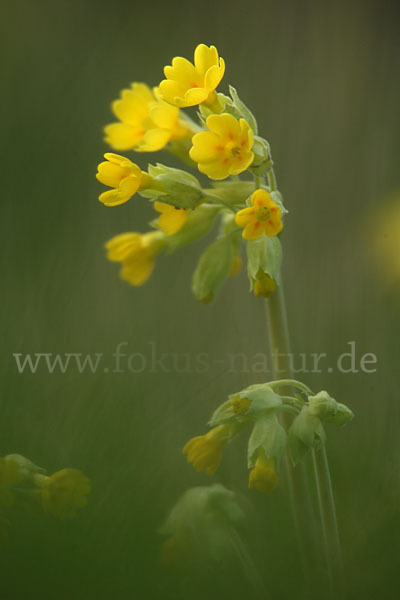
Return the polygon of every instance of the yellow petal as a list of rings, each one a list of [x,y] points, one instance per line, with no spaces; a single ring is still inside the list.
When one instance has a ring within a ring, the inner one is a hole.
[[[205,76],[206,72],[213,66],[218,64],[218,52],[215,46],[208,46],[204,44],[200,44],[195,48],[194,58],[194,62],[196,69],[200,75]]]
[[[135,286],[141,286],[148,280],[152,273],[155,263],[153,258],[144,253],[144,254],[139,253],[130,259],[124,260],[120,274],[121,278]]]
[[[187,210],[183,209],[178,209],[171,205],[164,203],[158,202],[154,202],[154,209],[161,213],[161,215],[157,221],[158,225],[163,232],[167,235],[172,235],[178,232],[182,228],[186,221],[188,215]]]
[[[177,81],[187,88],[198,85],[202,85],[203,81],[200,75],[196,70],[193,64],[185,58],[179,57],[175,57],[172,62],[172,66],[167,66],[164,68],[164,72],[167,79]]]
[[[138,250],[141,246],[141,237],[140,233],[130,232],[117,235],[110,239],[105,245],[105,247],[108,253],[107,258],[113,262],[117,262],[125,260],[129,254]]]
[[[134,148],[142,140],[145,133],[143,129],[135,126],[132,126],[121,123],[113,123],[105,127],[105,141],[112,147],[117,150],[126,150]]]
[[[253,219],[254,219],[255,214],[255,210],[252,206],[247,208],[243,209],[236,214],[235,219],[236,224],[240,227],[244,227],[246,225]]]
[[[152,152],[157,151],[165,147],[171,138],[171,131],[164,129],[151,129],[145,133],[142,143],[138,145],[135,149],[138,152]]]
[[[242,234],[243,239],[250,241],[258,239],[264,232],[265,230],[261,222],[256,220],[251,220],[245,227]]]
[[[233,160],[230,170],[230,174],[237,175],[241,173],[249,167],[252,163],[254,159],[254,155],[252,152],[248,152],[243,154]]]
[[[184,96],[185,106],[194,106],[201,103],[208,98],[208,91],[203,88],[197,87],[193,87],[186,91]]]
[[[253,206],[261,206],[265,205],[271,201],[271,198],[270,193],[263,189],[258,189],[252,194],[251,198],[251,202]]]
[[[220,60],[221,66],[213,66],[208,70],[206,74],[204,83],[204,87],[210,92],[216,89],[223,77],[225,70],[225,64],[222,58]]]
[[[206,123],[208,128],[213,132],[217,134],[224,139],[238,139],[240,135],[241,131],[239,123],[233,116],[227,113],[223,113],[218,115],[211,115],[207,118]]]
[[[210,178],[214,180],[220,180],[224,179],[230,175],[230,166],[229,162],[217,161],[206,163],[199,163],[198,168],[201,173],[206,174]]]
[[[211,132],[199,132],[193,136],[192,141],[193,145],[189,152],[190,157],[196,162],[207,162],[215,160],[219,155],[222,149],[218,148],[220,142],[219,137],[215,134]]]
[[[183,98],[187,88],[180,83],[175,81],[169,80],[164,80],[160,82],[159,88],[160,92],[163,98],[174,104],[174,98]]]

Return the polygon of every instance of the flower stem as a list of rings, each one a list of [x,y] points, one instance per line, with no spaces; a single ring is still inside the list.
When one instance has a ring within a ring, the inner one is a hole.
[[[324,446],[321,450],[313,451],[313,463],[321,522],[321,532],[317,534],[311,496],[306,476],[305,466],[301,462],[295,469],[287,456],[287,468],[290,492],[299,545],[303,560],[303,565],[307,581],[311,587],[315,581],[313,575],[316,571],[316,566],[320,562],[318,542],[322,535],[324,541],[326,564],[329,576],[330,590],[332,597],[343,598],[342,562],[335,507],[328,463]],[[290,358],[290,341],[283,287],[279,285],[274,293],[267,302],[268,310],[269,332],[272,355],[274,359],[274,370],[276,379],[282,378],[280,392],[290,393],[290,385],[293,385]],[[286,429],[291,425],[292,415],[288,413],[281,413],[282,423]]]
[[[294,468],[287,453],[286,458],[286,466],[288,478],[288,484],[298,543],[304,571],[308,588],[310,588],[313,578],[313,570],[317,557],[315,531],[316,531],[314,514],[312,508],[312,500],[307,483],[305,466],[301,463]],[[284,296],[282,285],[279,285],[267,302],[269,329],[271,352],[274,359],[274,371],[276,379],[283,378],[283,384],[279,389],[280,393],[290,393],[291,389],[286,380],[292,380],[292,375],[290,361],[290,342]],[[281,420],[284,427],[288,429],[293,419],[292,415],[286,412],[281,414]]]

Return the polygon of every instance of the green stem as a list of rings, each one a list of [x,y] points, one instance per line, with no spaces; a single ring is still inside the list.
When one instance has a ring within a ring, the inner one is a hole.
[[[314,476],[316,481],[323,539],[325,548],[327,568],[329,573],[330,589],[332,596],[336,593],[338,598],[343,598],[343,592],[342,562],[334,499],[325,448],[317,452],[313,451]],[[289,486],[291,494],[294,514],[304,566],[306,576],[311,584],[312,578],[312,571],[319,562],[316,553],[319,549],[315,534],[315,523],[310,492],[307,484],[305,468],[301,462],[295,469],[288,459]],[[269,330],[272,355],[275,359],[274,370],[276,375],[286,378],[273,383],[285,392],[293,384],[297,387],[298,382],[293,381],[290,360],[290,342],[283,288],[280,284],[268,301]],[[289,428],[293,417],[284,412],[281,416],[284,427]]]
[[[344,588],[343,565],[341,547],[332,486],[328,461],[325,446],[323,446],[318,450],[313,450],[312,454],[314,467],[316,474],[317,489],[325,550],[326,559],[328,566],[329,577],[332,597],[344,598]]]
[[[295,469],[287,453],[286,460],[286,465],[288,477],[288,483],[298,543],[308,588],[312,586],[313,576],[315,565],[318,560],[315,533],[315,521],[312,506],[312,501],[308,486],[305,467],[301,462]],[[283,377],[279,390],[282,394],[290,393],[290,382],[284,380],[292,380],[292,373],[289,359],[290,355],[290,344],[286,310],[282,285],[279,285],[267,302],[269,327],[269,332],[271,351],[274,358],[274,368],[275,378]],[[283,426],[288,429],[293,419],[292,415],[285,413],[280,413]]]

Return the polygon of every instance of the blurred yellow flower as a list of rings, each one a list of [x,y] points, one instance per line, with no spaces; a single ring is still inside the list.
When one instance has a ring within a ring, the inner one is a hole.
[[[278,477],[275,468],[275,460],[266,457],[264,450],[261,447],[258,452],[258,456],[256,460],[255,467],[250,471],[249,478],[249,483],[248,485],[249,489],[253,489],[264,493],[273,491],[278,486]]]
[[[231,398],[232,408],[233,412],[238,415],[242,415],[246,414],[251,405],[251,401],[247,398],[246,397],[242,397],[238,395]]]
[[[23,480],[19,470],[18,464],[13,460],[0,457],[0,508],[5,508],[11,506],[13,503],[13,493],[12,488],[17,485]]]
[[[161,232],[152,232],[143,234],[132,232],[118,235],[107,242],[106,247],[108,253],[107,257],[110,261],[122,263],[122,268],[120,274],[121,278],[135,286],[143,285],[150,277],[154,268],[156,254],[159,254],[165,245],[164,236]]]
[[[183,227],[186,222],[188,214],[188,210],[176,208],[175,206],[166,203],[155,201],[154,203],[154,207],[157,212],[161,213],[157,221],[159,228],[167,235],[172,235],[178,232]]]
[[[210,115],[206,121],[209,131],[201,132],[194,135],[192,139],[192,147],[189,153],[192,160],[198,163],[198,170],[212,179],[217,180],[224,179],[230,175],[236,175],[246,170],[254,160],[254,155],[251,150],[253,146],[253,135],[249,125],[244,119],[238,120],[230,114],[224,113],[219,115]]]
[[[396,285],[400,285],[400,193],[396,192],[388,201],[381,205],[377,212],[375,203],[372,207],[367,217],[365,232],[366,234],[366,244],[368,248],[368,261],[370,262],[372,258],[376,273],[383,282],[390,286]]]
[[[89,479],[79,470],[70,468],[66,468],[59,471],[48,477],[40,474],[34,475],[34,480],[39,489],[39,496],[44,510],[49,513],[62,518],[74,517],[77,509],[84,507],[87,503],[86,497],[90,490]]]
[[[252,206],[245,208],[237,213],[235,219],[236,224],[240,227],[244,227],[242,235],[245,240],[251,241],[256,239],[265,233],[269,237],[275,236],[282,230],[281,211],[280,207],[271,199],[270,193],[263,189],[258,189],[252,194],[251,201]]]
[[[253,287],[254,296],[267,298],[270,297],[276,288],[276,284],[274,280],[268,275],[264,275],[262,278],[254,282]]]
[[[183,449],[183,453],[187,455],[188,462],[192,464],[195,469],[200,472],[205,471],[210,475],[214,474],[220,464],[222,456],[222,451],[229,438],[229,428],[225,425],[220,425],[210,430],[207,434],[195,437],[187,442]]]
[[[200,104],[212,105],[216,100],[216,89],[224,75],[225,65],[223,58],[219,58],[217,49],[213,46],[208,47],[204,44],[199,44],[195,50],[194,57],[194,64],[182,57],[175,57],[172,61],[172,66],[165,66],[164,71],[166,79],[161,82],[159,87],[162,97],[171,104],[178,107],[185,107],[194,106]]]
[[[148,152],[157,151],[165,147],[168,142],[173,139],[181,139],[191,137],[193,132],[180,118],[179,110],[161,99],[157,88],[151,90],[145,83],[131,83],[131,89],[122,90],[120,98],[112,103],[112,110],[119,121],[105,126],[105,141],[116,150],[124,150],[133,149],[139,152]]]
[[[128,158],[112,153],[107,153],[103,156],[107,159],[98,165],[98,170],[96,177],[101,183],[114,189],[104,192],[99,196],[99,200],[107,206],[116,206],[126,202],[140,189],[143,189],[149,186],[151,182],[151,177],[140,169],[135,163],[131,162]]]

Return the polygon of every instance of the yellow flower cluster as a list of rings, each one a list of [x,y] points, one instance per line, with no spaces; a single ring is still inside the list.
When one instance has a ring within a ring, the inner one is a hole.
[[[114,101],[111,108],[118,121],[105,126],[105,141],[116,151],[152,152],[166,149],[215,182],[230,178],[231,187],[219,187],[216,182],[211,189],[202,188],[197,179],[185,172],[158,164],[149,166],[147,172],[129,158],[111,152],[104,154],[105,160],[98,165],[96,178],[110,189],[100,194],[99,199],[106,207],[120,206],[137,194],[149,199],[158,216],[150,225],[159,231],[144,233],[130,232],[113,237],[106,245],[109,260],[122,263],[121,278],[137,287],[148,280],[154,268],[155,257],[168,245],[172,250],[194,240],[208,231],[208,225],[201,223],[202,214],[206,219],[206,212],[196,211],[200,204],[217,206],[223,220],[228,209],[236,230],[243,229],[242,238],[250,242],[263,236],[274,237],[282,230],[282,212],[264,182],[264,175],[272,165],[268,143],[257,135],[257,124],[252,114],[239,98],[235,89],[230,87],[230,98],[216,92],[225,72],[225,64],[215,46],[200,44],[195,49],[193,62],[179,56],[164,68],[165,79],[152,89],[144,83],[135,82],[121,92],[120,98]],[[264,279],[254,282],[253,287],[255,295],[267,298],[273,291],[276,281]],[[182,109],[199,105],[199,124],[195,123]],[[234,249],[234,259],[231,274],[238,272],[241,263],[239,242]],[[248,182],[238,181],[238,176],[248,170],[256,177],[256,189]],[[213,287],[218,288],[220,272],[217,268],[211,277]],[[231,262],[230,248],[226,246],[226,263]],[[180,234],[179,241],[169,239]]]

